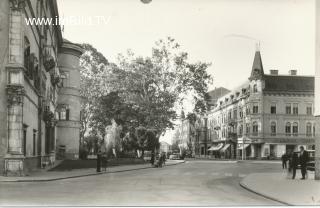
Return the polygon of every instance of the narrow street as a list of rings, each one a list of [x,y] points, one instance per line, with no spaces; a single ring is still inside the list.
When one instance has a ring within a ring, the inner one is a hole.
[[[240,206],[245,205],[282,205],[280,204],[250,192],[242,188],[239,183],[242,178],[251,173],[268,172],[277,172],[281,171],[279,164],[261,163],[254,163],[250,162],[242,163],[202,161],[189,161],[184,164],[167,167],[108,174],[74,179],[70,179],[48,182],[22,183],[2,183],[0,189],[0,205],[63,205],[86,206],[153,206],[157,205],[162,206],[223,206],[236,205]]]

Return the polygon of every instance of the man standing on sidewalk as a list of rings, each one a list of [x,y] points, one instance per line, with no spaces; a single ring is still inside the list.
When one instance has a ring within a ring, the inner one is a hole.
[[[283,169],[287,169],[287,155],[288,154],[284,153],[281,158],[282,162],[282,165]]]
[[[301,166],[301,170],[302,178],[300,179],[304,180],[306,175],[307,169],[307,163],[309,158],[308,157],[308,153],[305,151],[303,146],[300,146],[300,156],[299,161]]]

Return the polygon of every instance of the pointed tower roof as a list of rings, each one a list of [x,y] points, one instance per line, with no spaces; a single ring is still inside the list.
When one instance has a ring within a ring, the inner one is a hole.
[[[262,79],[263,75],[264,77],[264,72],[262,62],[260,51],[260,44],[257,44],[257,46],[255,54],[252,68],[251,75],[249,79],[250,80],[255,80]]]

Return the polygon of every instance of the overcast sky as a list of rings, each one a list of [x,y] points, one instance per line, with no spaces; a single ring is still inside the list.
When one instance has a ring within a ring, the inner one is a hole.
[[[214,84],[212,88],[221,86],[231,89],[247,80],[251,70],[255,49],[255,43],[260,40],[263,65],[266,73],[271,69],[278,69],[280,74],[287,74],[290,69],[297,69],[299,74],[314,75],[315,17],[315,0],[154,0],[149,4],[143,4],[138,0],[58,0],[60,16],[64,17],[75,16],[89,17],[104,16],[108,24],[82,25],[66,25],[64,29],[64,37],[74,42],[91,44],[104,54],[109,61],[115,61],[118,53],[125,53],[128,48],[132,49],[137,55],[150,55],[152,46],[156,40],[170,36],[176,39],[189,54],[192,61],[198,61],[213,62],[208,72],[214,76]]]

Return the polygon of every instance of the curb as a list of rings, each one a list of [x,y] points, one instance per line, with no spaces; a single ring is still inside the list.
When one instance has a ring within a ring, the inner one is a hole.
[[[137,170],[150,169],[155,167],[150,166],[149,167],[145,167],[129,169],[115,171],[105,172],[97,172],[88,174],[69,176],[55,178],[45,179],[28,179],[14,180],[0,181],[0,183],[6,183],[11,182],[9,183],[16,182],[46,182],[62,180],[67,179],[79,178],[83,177],[100,175],[112,173],[123,172],[125,172]],[[186,162],[184,161],[182,162],[172,164],[164,165],[167,166],[172,166],[182,164]]]
[[[245,184],[243,182],[244,178],[243,180],[239,182],[239,184],[242,188],[246,189],[246,190],[258,195],[268,199],[282,204],[288,206],[295,206],[293,205],[288,203],[272,197],[266,195],[254,190],[250,188]]]

